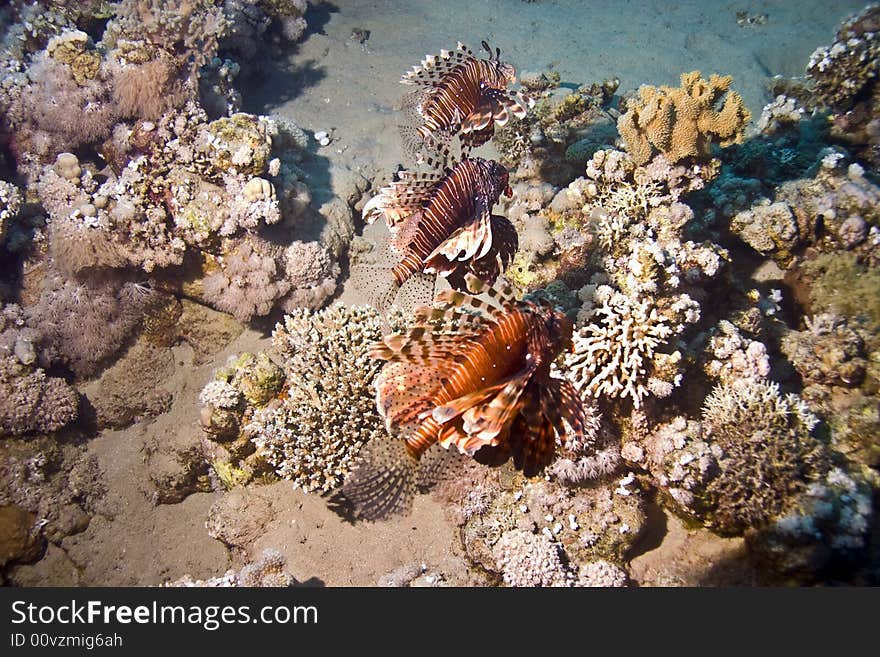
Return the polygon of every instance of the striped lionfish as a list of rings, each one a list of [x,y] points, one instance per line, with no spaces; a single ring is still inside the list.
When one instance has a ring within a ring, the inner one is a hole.
[[[439,292],[432,306],[418,307],[413,325],[406,334],[394,333],[370,346],[371,357],[387,361],[376,378],[377,405],[390,433],[405,437],[370,442],[362,452],[361,460],[343,486],[341,495],[354,505],[357,518],[376,519],[407,510],[417,481],[419,460],[432,445],[451,446],[485,464],[500,464],[512,456],[515,467],[531,477],[548,464],[554,452],[557,439],[583,439],[584,411],[578,393],[568,380],[551,377],[551,362],[571,344],[572,322],[546,302],[517,301],[509,288],[494,289],[468,274],[467,284],[474,295],[485,291],[492,302],[483,301],[468,293],[449,289]]]
[[[510,262],[519,245],[516,230],[508,218],[490,213],[502,192],[511,195],[507,170],[496,161],[474,158],[462,160],[446,171],[418,173],[400,171],[399,180],[384,188],[364,206],[362,215],[367,223],[373,223],[379,216],[384,216],[392,236],[392,244],[402,258],[391,270],[391,281],[387,290],[379,296],[376,304],[382,311],[393,301],[402,284],[418,272],[436,273],[445,276],[453,287],[464,289],[464,274],[469,272],[488,282],[493,282]]]
[[[490,54],[488,59],[478,59],[468,47],[459,42],[455,51],[441,50],[440,56],[430,55],[402,77],[401,83],[420,87],[405,96],[403,105],[411,123],[399,126],[405,147],[420,164],[425,161],[434,165],[434,156],[445,162],[449,155],[449,146],[453,137],[459,135],[464,157],[470,150],[487,142],[493,137],[495,125],[504,126],[512,116],[522,119],[535,101],[521,94],[508,91],[507,86],[515,82],[515,70],[511,64],[500,60],[500,48],[493,52],[484,40],[481,45]]]

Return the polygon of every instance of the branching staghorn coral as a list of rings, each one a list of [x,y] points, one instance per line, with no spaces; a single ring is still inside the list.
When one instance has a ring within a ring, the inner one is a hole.
[[[618,121],[618,128],[634,161],[639,164],[647,163],[655,153],[662,153],[673,163],[686,158],[707,159],[711,156],[710,146],[714,139],[722,146],[742,142],[744,129],[751,116],[741,97],[735,91],[728,91],[732,80],[731,76],[711,75],[708,81],[702,78],[699,71],[681,74],[681,86],[676,88],[666,86],[656,87],[646,85],[641,87],[637,98],[629,101],[626,113],[621,115]],[[724,101],[720,109],[715,109],[723,95]]]
[[[360,448],[370,440],[385,435],[384,422],[376,410],[372,382],[380,363],[371,360],[367,352],[368,345],[382,336],[381,320],[377,312],[367,307],[345,307],[337,305],[315,313],[304,310],[293,311],[273,332],[273,347],[282,361],[287,380],[281,398],[256,412],[246,431],[278,475],[306,491],[328,491],[338,486],[353,465]]]

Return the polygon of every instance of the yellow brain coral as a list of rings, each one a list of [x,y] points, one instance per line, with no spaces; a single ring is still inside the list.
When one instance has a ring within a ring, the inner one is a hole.
[[[628,111],[618,119],[618,129],[625,142],[627,150],[637,164],[645,164],[658,150],[673,162],[689,157],[709,158],[711,141],[716,140],[722,147],[742,141],[745,125],[752,118],[740,95],[728,89],[732,81],[732,76],[711,75],[708,81],[702,78],[699,71],[681,74],[681,86],[677,88],[665,86],[641,86],[638,97],[628,102]],[[716,104],[726,92],[721,109],[716,109]]]

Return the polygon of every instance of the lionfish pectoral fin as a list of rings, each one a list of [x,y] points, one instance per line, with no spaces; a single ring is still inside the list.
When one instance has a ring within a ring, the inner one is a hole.
[[[478,390],[461,396],[433,409],[432,416],[434,420],[440,424],[444,424],[464,413],[475,405],[479,404],[496,393],[505,384],[501,383]]]
[[[342,497],[353,506],[352,515],[358,519],[373,521],[407,513],[410,508],[415,491],[419,461],[408,450],[405,441],[391,437],[374,439],[361,450],[355,467],[346,479],[341,489]]]
[[[572,441],[582,442],[584,438],[586,429],[586,415],[582,400],[574,385],[566,379],[559,379],[559,393],[557,399],[549,399],[545,405],[555,409],[565,426],[565,442]]]
[[[421,491],[427,491],[443,481],[448,481],[459,473],[458,467],[462,457],[457,453],[443,448],[435,443],[422,455],[417,473],[417,489]]]
[[[393,247],[400,252],[404,252],[418,234],[419,228],[423,215],[422,211],[418,211],[401,220],[390,229],[391,233],[390,242]]]
[[[518,235],[516,229],[510,220],[503,216],[497,215],[492,215],[490,220],[491,224],[492,242],[495,251],[501,262],[502,269],[506,269],[512,260],[519,246],[518,239]]]
[[[403,362],[387,362],[375,379],[377,410],[386,419],[386,426],[391,433],[413,428],[422,421],[426,413],[430,414],[435,405],[433,400],[441,386],[440,380],[445,372],[442,367],[427,367],[422,363]],[[384,343],[377,343],[384,349]]]
[[[362,219],[368,224],[372,224],[380,217],[384,217],[383,196],[381,193],[372,197],[364,206],[362,210]]]
[[[427,267],[442,273],[451,270],[449,263],[484,257],[492,247],[492,235],[490,217],[484,203],[478,202],[479,207],[473,220],[457,229],[431,253],[425,258],[424,262]]]
[[[402,124],[398,126],[404,152],[411,162],[417,166],[427,166],[435,170],[443,170],[454,165],[458,158],[452,151],[452,135],[445,131],[438,130],[433,132],[426,129],[420,130],[412,125]]]
[[[511,452],[513,456],[515,468],[523,471],[526,476],[534,476],[550,463],[555,452],[556,444],[556,434],[555,427],[545,420],[539,404],[532,398],[524,405],[510,433],[511,441]]]
[[[412,315],[417,308],[433,300],[438,278],[434,273],[425,271],[412,274],[397,290],[393,304],[407,315]]]
[[[385,315],[394,303],[398,295],[400,288],[393,276],[391,267],[379,265],[357,265],[351,268],[350,279],[353,286],[363,294],[366,303]]]
[[[511,378],[486,402],[473,406],[463,414],[463,428],[466,433],[488,443],[494,439],[509,425],[521,406],[521,399],[531,376],[531,371],[526,371]]]

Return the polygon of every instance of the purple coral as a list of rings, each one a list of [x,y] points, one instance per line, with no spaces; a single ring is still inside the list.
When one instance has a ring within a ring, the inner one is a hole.
[[[204,278],[202,286],[205,299],[217,309],[231,314],[238,320],[244,322],[249,321],[252,317],[265,315],[270,312],[276,300],[288,292],[291,284],[285,279],[283,266],[279,262],[281,254],[280,248],[264,240],[253,237],[236,244],[232,243],[230,252],[219,260],[220,271]]]
[[[68,280],[57,274],[49,274],[43,292],[36,303],[27,309],[28,323],[39,327],[45,335],[45,349],[42,357],[45,362],[59,361],[67,364],[77,376],[86,377],[95,373],[104,360],[118,351],[141,319],[147,298],[137,292],[133,283],[115,284],[88,284],[73,280]]]

